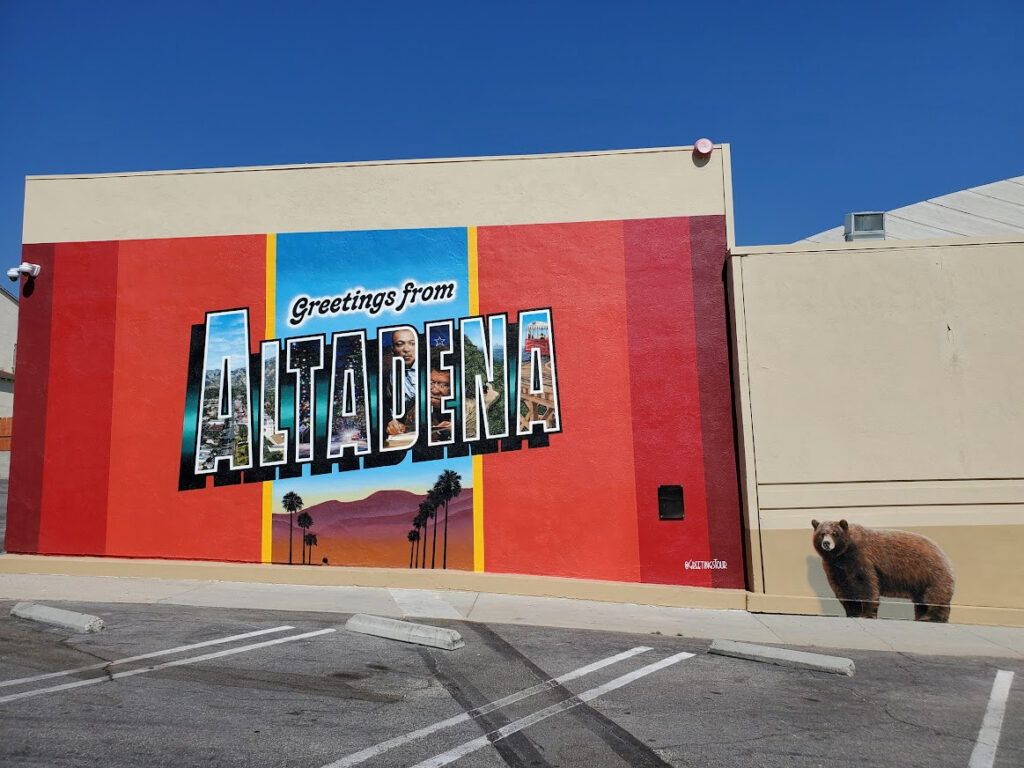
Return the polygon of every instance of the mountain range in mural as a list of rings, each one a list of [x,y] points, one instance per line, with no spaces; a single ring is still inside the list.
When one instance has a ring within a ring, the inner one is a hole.
[[[420,504],[427,496],[403,490],[382,490],[360,500],[346,502],[331,500],[303,508],[314,519],[309,531],[316,535],[317,544],[309,561],[320,565],[325,556],[330,565],[389,567],[409,568],[411,543],[408,536]],[[465,488],[449,503],[447,565],[449,569],[473,570],[473,488]],[[278,563],[288,563],[289,519],[288,514],[274,514],[272,532],[272,560]],[[441,569],[444,526],[444,511],[439,509],[435,567]],[[302,531],[296,524],[293,536],[293,563],[300,563]],[[426,567],[430,569],[433,544],[433,520],[424,534],[427,548]]]

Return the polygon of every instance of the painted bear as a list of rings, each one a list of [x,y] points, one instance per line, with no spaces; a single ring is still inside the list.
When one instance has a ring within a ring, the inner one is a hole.
[[[813,546],[822,559],[822,565],[832,590],[843,605],[848,617],[877,618],[880,596],[908,598],[914,602],[915,620],[948,622],[955,581],[953,569],[949,560],[937,544],[927,537],[899,530],[875,529],[849,523],[843,519],[836,522],[811,521],[814,529]]]

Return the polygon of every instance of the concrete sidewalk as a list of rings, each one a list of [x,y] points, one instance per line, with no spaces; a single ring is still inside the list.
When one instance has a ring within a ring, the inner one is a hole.
[[[852,619],[831,617],[759,614],[738,610],[669,607],[553,597],[541,597],[465,591],[351,586],[326,586],[136,577],[0,573],[0,599],[48,602],[131,603],[348,614],[365,613],[398,618],[443,619],[635,633],[649,633],[690,638],[721,639],[789,646],[895,652],[931,655],[1024,659],[1024,628],[921,623],[909,621]]]

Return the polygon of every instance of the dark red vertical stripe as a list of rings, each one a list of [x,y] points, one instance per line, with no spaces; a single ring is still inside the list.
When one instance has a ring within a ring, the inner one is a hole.
[[[701,427],[701,401],[698,386],[693,297],[691,281],[689,220],[683,218],[626,221],[624,233],[631,400],[641,578],[645,582],[711,586],[710,570],[684,567],[688,560],[704,561],[709,556]],[[658,486],[682,484],[684,490],[685,520],[659,520]]]
[[[23,246],[23,260],[41,265],[40,277],[31,281],[23,280],[19,311],[11,465],[5,543],[7,551],[19,553],[36,553],[38,545],[43,476],[43,459],[45,450],[47,387],[50,352],[52,293],[54,269],[54,246],[49,244]]]
[[[55,267],[51,275],[54,305],[59,310],[52,315],[46,428],[47,438],[38,550],[42,553],[105,554],[105,549],[114,367],[114,350],[118,247],[116,242],[90,243],[57,244],[55,251]],[[136,449],[146,451],[144,437]]]
[[[728,256],[725,219],[721,216],[705,216],[690,219],[690,233],[702,427],[711,556],[728,563],[728,569],[712,571],[712,585],[716,587],[744,588],[744,576],[740,504],[729,354],[729,339],[724,266]]]

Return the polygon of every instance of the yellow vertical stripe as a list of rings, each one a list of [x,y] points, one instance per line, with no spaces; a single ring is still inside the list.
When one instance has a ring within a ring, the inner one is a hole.
[[[261,562],[268,563],[272,561],[272,523],[273,481],[267,481],[262,484],[262,529],[261,552]]]
[[[484,572],[484,566],[483,489],[483,457],[475,454],[472,458],[473,476],[473,546],[474,572]],[[478,243],[476,227],[467,228],[468,254],[469,315],[479,315]]]
[[[468,249],[468,272],[469,294],[469,315],[479,315],[478,257],[477,240],[477,227],[470,227],[467,229]]]
[[[265,339],[273,339],[275,335],[276,291],[276,234],[268,234],[266,248],[266,320]]]
[[[265,312],[265,339],[271,339],[275,337],[276,291],[276,234],[267,234],[266,251],[266,264],[265,279],[266,289]],[[267,481],[262,484],[262,513],[261,546],[261,561],[265,563],[272,562],[272,539],[273,481]],[[262,392],[259,399],[262,401]]]
[[[472,458],[473,470],[473,547],[474,572],[484,572],[484,543],[483,520],[483,457],[475,454]]]

